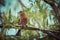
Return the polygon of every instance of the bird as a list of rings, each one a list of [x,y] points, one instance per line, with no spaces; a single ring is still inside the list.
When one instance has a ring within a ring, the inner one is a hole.
[[[24,26],[25,25],[27,24],[28,20],[28,16],[22,11],[20,11],[20,25]]]
[[[21,36],[21,28],[26,27],[28,26],[26,25],[28,21],[28,16],[22,11],[19,12],[20,14],[19,13],[20,17],[19,24],[20,26],[17,33],[15,34],[18,35],[20,34]]]

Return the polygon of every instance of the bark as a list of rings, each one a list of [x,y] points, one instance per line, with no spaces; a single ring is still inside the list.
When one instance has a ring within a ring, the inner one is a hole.
[[[60,31],[58,30],[44,30],[37,28],[30,27],[26,26],[28,27],[19,28],[17,33],[15,34],[18,35],[20,34],[21,36],[21,31],[22,29],[29,30],[35,31],[36,30],[41,31],[45,33],[50,32],[54,33],[58,33]],[[20,26],[19,25],[19,27],[20,27]]]
[[[49,31],[45,31],[46,34],[47,32],[48,36],[50,36],[56,39],[56,40],[60,40],[60,37],[59,37],[53,33]]]

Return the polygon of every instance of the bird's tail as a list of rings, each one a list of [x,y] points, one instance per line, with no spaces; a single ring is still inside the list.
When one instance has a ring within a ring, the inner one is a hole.
[[[20,28],[16,34],[17,36],[21,36],[21,30]]]

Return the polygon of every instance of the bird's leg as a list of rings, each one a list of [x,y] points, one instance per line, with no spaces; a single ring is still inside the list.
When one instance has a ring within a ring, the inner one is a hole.
[[[27,25],[24,26],[29,27]]]
[[[27,25],[23,25],[23,27],[29,27]]]

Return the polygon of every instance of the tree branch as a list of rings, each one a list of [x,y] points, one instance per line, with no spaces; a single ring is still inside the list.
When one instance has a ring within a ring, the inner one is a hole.
[[[55,15],[57,18],[60,24],[60,12],[58,11],[60,11],[58,7],[59,6],[56,6],[54,1],[56,0],[52,1],[54,0],[47,1],[49,0],[44,0],[45,2],[51,6],[53,10]],[[47,34],[53,37],[57,40],[60,40],[60,38],[59,37],[55,35],[51,32],[47,31],[49,32],[46,32]],[[50,1],[51,1],[51,2],[50,3]],[[59,30],[59,32],[60,32],[60,31]]]
[[[50,2],[46,0],[44,0],[45,2],[51,6],[54,12],[54,13],[57,18],[60,24],[60,12],[58,11],[60,11],[58,7],[59,6],[56,6],[55,2],[53,0],[49,0],[53,2]]]
[[[18,0],[21,5],[26,8],[27,8],[22,2],[21,0]]]

